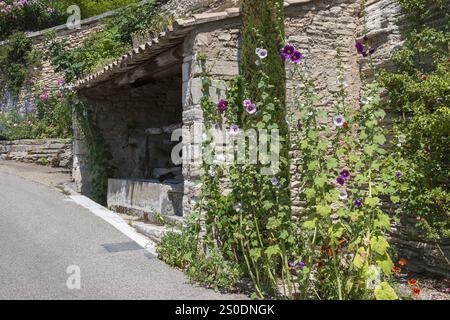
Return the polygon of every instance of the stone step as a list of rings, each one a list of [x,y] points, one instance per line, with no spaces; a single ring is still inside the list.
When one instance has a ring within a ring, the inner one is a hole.
[[[142,222],[132,222],[131,225],[140,233],[149,238],[153,241],[157,243],[160,243],[162,237],[165,233],[170,232],[182,232],[178,229],[173,227],[155,225]]]

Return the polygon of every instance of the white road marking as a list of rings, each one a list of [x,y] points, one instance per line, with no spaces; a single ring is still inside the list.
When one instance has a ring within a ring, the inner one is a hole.
[[[74,202],[90,211],[94,214],[110,224],[125,235],[134,241],[139,245],[152,254],[157,256],[156,249],[156,244],[138,232],[132,227],[122,218],[117,214],[111,211],[97,203],[86,197],[81,195],[75,195],[70,197]]]

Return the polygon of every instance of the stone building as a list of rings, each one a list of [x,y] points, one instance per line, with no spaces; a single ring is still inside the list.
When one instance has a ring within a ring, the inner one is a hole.
[[[200,101],[202,95],[201,68],[196,58],[199,52],[207,56],[206,66],[212,78],[211,98],[218,100],[224,96],[224,82],[236,76],[240,69],[242,19],[237,0],[166,0],[160,2],[160,11],[173,13],[177,18],[170,28],[156,37],[134,39],[134,48],[122,57],[78,82],[77,90],[89,103],[96,115],[97,125],[110,148],[113,158],[111,162],[115,171],[109,182],[108,204],[113,209],[144,213],[156,213],[172,217],[187,216],[198,191],[195,183],[203,173],[198,166],[189,162],[177,164],[171,162],[171,153],[176,141],[170,141],[173,131],[182,127],[184,144],[198,144],[192,140],[191,128],[204,122]],[[351,101],[358,107],[361,91],[360,77],[363,72],[370,77],[369,69],[354,50],[355,38],[366,32],[377,51],[375,62],[379,67],[392,68],[391,54],[404,40],[404,22],[401,8],[396,0],[285,0],[285,13],[286,41],[295,45],[304,55],[304,65],[309,78],[316,83],[321,98],[320,107],[325,109],[333,103],[333,94],[337,91],[336,49],[342,50],[346,81]],[[412,268],[448,276],[448,269],[436,247],[425,241],[418,242],[407,239],[408,226],[402,225],[392,241],[417,262]],[[73,176],[81,193],[89,194],[92,186],[91,164],[79,132],[75,132],[73,147]],[[71,44],[77,46],[91,33],[101,29],[101,18],[95,17],[83,22],[81,30],[67,30],[63,27],[57,30],[57,36],[68,38]],[[298,212],[301,205],[298,192],[299,186],[296,162],[300,155],[293,147],[291,189],[294,215]],[[296,78],[287,81],[287,101],[289,108],[293,108],[293,98],[298,84]],[[58,77],[49,65],[44,64],[44,81],[55,81]],[[38,46],[43,33],[32,34]],[[449,242],[440,246],[448,254],[450,250]],[[291,66],[287,63],[285,72],[289,73]]]

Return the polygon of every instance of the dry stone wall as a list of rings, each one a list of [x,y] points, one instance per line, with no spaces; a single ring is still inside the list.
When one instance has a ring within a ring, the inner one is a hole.
[[[4,141],[0,141],[0,159],[5,160],[12,160],[29,163],[47,164],[55,167],[70,168],[72,165],[72,144],[71,140],[61,139],[44,139],[42,140],[24,140]]]

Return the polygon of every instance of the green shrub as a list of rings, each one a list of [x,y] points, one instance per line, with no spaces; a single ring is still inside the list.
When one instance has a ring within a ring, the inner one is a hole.
[[[394,134],[392,160],[403,175],[395,186],[399,193],[393,199],[398,205],[398,213],[412,215],[417,217],[418,225],[424,229],[429,237],[436,239],[450,236],[450,213],[449,175],[448,170],[450,163],[450,64],[448,60],[448,43],[450,39],[450,33],[426,27],[422,30],[411,32],[403,48],[394,54],[393,58],[397,67],[396,72],[384,72],[381,77],[384,86],[387,90],[389,98],[387,107],[400,114],[394,126]]]
[[[157,248],[158,257],[169,265],[175,267],[182,269],[186,269],[191,265],[193,261],[193,257],[196,251],[196,242],[191,240],[193,239],[184,233],[180,234],[181,233],[167,232],[162,238],[160,243]]]

